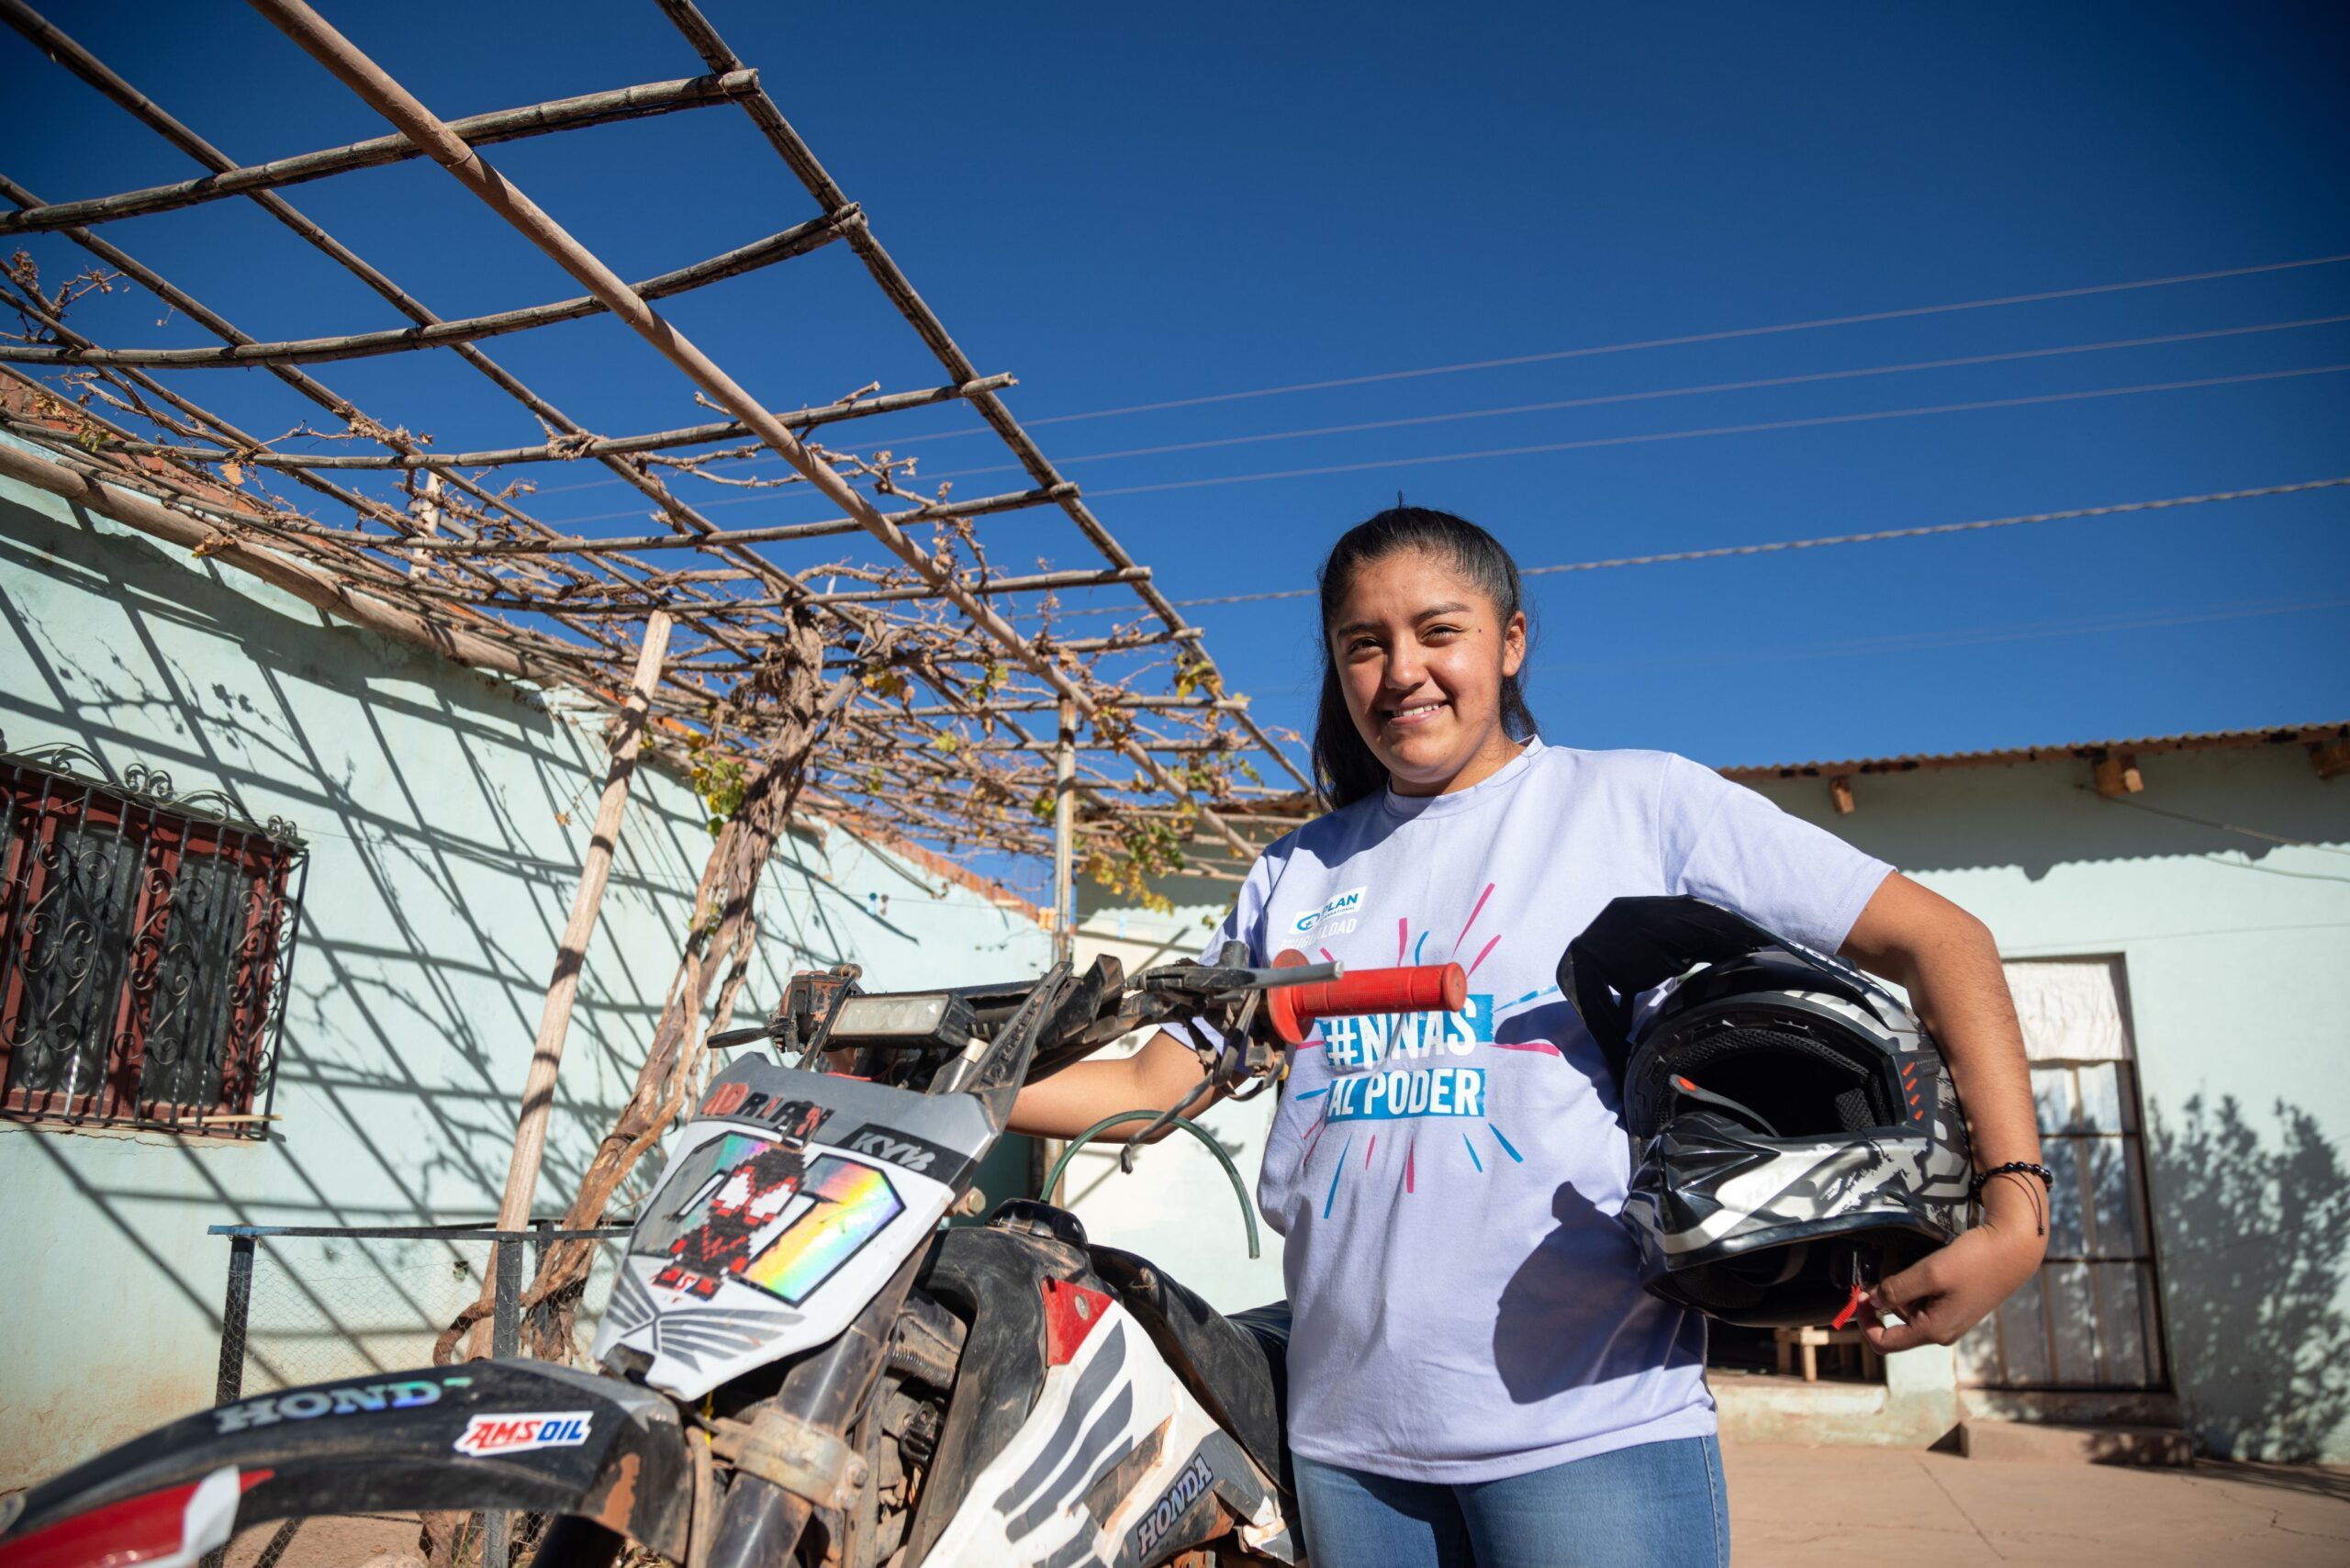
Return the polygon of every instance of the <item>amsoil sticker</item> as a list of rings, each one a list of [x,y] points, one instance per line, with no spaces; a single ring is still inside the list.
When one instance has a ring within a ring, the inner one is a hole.
[[[586,1443],[591,1432],[592,1412],[474,1415],[453,1446],[458,1452],[476,1457],[561,1447],[576,1447]]]

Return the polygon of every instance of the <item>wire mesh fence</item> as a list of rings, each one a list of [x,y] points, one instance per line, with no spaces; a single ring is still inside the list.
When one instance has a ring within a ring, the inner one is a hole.
[[[214,1226],[210,1233],[230,1238],[218,1396],[222,1401],[304,1384],[385,1373],[430,1364],[435,1339],[463,1309],[477,1300],[501,1257],[493,1337],[497,1354],[514,1354],[520,1293],[536,1270],[539,1251],[554,1239],[620,1238],[623,1228],[567,1232],[543,1219],[527,1230],[498,1231],[488,1226],[348,1227]],[[581,1331],[592,1332],[593,1311],[582,1310]]]
[[[560,1239],[610,1242],[628,1234],[624,1226],[569,1231],[544,1218],[525,1230],[498,1230],[491,1226],[356,1227],[213,1226],[209,1233],[229,1238],[216,1402],[224,1405],[272,1391],[382,1375],[431,1365],[438,1336],[495,1281],[489,1349],[494,1357],[521,1354],[520,1302],[546,1246]],[[545,1525],[543,1516],[489,1513],[474,1515],[451,1545],[453,1560],[506,1568]],[[272,1536],[253,1568],[274,1568],[302,1521],[290,1520]],[[594,1313],[584,1304],[575,1333],[583,1340],[594,1331]],[[611,1267],[613,1248],[599,1246],[598,1269]],[[588,1301],[603,1299],[591,1271]],[[223,1552],[207,1558],[207,1568],[220,1568]]]

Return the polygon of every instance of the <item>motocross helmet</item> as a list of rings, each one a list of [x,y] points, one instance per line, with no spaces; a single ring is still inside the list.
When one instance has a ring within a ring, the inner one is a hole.
[[[1866,1287],[1953,1239],[1964,1226],[1971,1164],[1956,1090],[1930,1038],[1902,1001],[1849,964],[1774,935],[1724,908],[1686,896],[1616,898],[1568,948],[1558,979],[1614,1072],[1634,1166],[1620,1217],[1635,1239],[1642,1284],[1656,1295],[1736,1325],[1786,1327],[1847,1320]]]

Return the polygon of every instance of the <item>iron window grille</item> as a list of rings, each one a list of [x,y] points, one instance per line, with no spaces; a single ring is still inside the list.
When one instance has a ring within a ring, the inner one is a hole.
[[[119,781],[88,752],[63,745],[21,755],[0,752],[0,1117],[15,1120],[155,1126],[213,1137],[264,1137],[273,1112],[275,1058],[308,858],[303,840],[283,818],[257,826],[226,795],[208,790],[176,798],[167,773],[134,765]]]

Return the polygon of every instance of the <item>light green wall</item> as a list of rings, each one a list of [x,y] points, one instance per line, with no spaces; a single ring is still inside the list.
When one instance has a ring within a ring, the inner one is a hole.
[[[15,751],[67,741],[98,754],[118,775],[134,762],[168,770],[175,790],[228,789],[252,818],[290,817],[310,842],[311,862],[277,1076],[277,1122],[263,1143],[0,1126],[8,1353],[0,1368],[0,1487],[23,1484],[212,1398],[227,1243],[204,1233],[213,1222],[389,1226],[483,1220],[498,1206],[521,1080],[603,772],[597,729],[535,689],[490,678],[323,618],[288,597],[37,494],[0,486],[0,727]],[[1039,972],[1049,940],[1034,924],[843,831],[788,838],[762,888],[763,940],[744,1007],[765,1009],[791,968],[853,959],[874,986],[957,983]],[[641,767],[569,1036],[538,1209],[554,1214],[629,1087],[672,973],[709,838],[691,792],[658,768]],[[404,1354],[452,1292],[453,1252],[396,1265],[345,1246],[317,1301],[279,1303],[283,1316],[399,1329],[377,1343],[382,1357]]]
[[[2204,1452],[2248,1457],[2350,1460],[2350,780],[2322,781],[2301,746],[2148,756],[2141,763],[2145,790],[2119,802],[2098,797],[2082,763],[2056,762],[1855,779],[1856,812],[1837,817],[1819,781],[1771,784],[1762,792],[1897,866],[1983,918],[2009,958],[2119,954],[2123,959],[2147,1125],[2148,1177],[2170,1353],[2185,1414]]]

